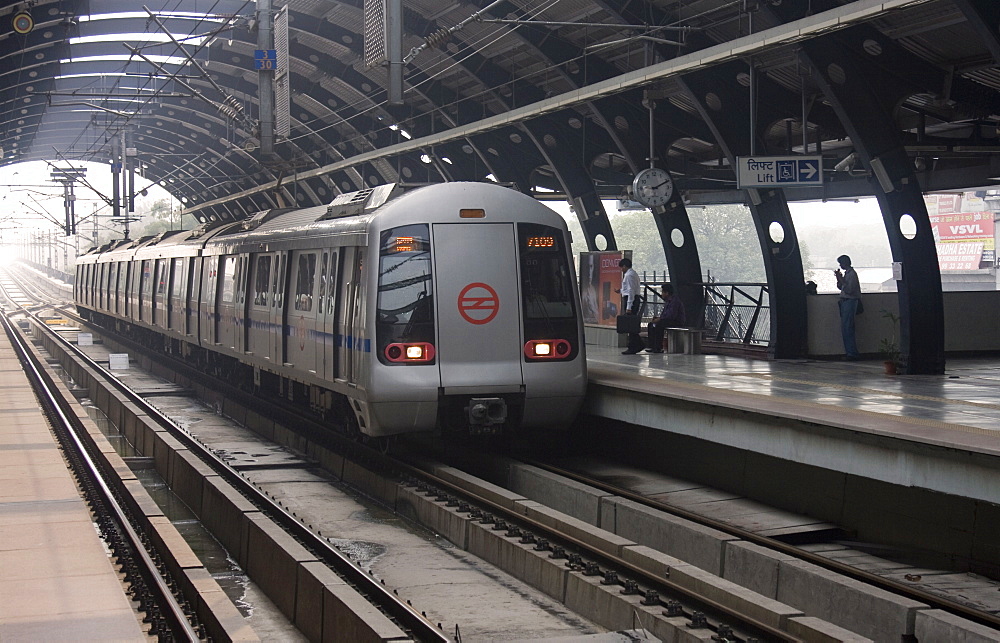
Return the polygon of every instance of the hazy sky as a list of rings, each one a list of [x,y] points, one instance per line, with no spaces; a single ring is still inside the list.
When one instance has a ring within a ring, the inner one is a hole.
[[[5,241],[19,235],[20,231],[49,230],[55,229],[57,221],[61,225],[65,219],[62,186],[50,180],[52,167],[43,162],[31,162],[0,167],[0,209],[3,213],[3,223],[0,227],[0,239]],[[90,230],[90,223],[84,220],[98,207],[99,216],[110,216],[111,208],[104,203],[93,190],[79,184],[74,189],[76,200],[75,212],[79,224]],[[99,192],[110,197],[112,190],[111,170],[108,164],[76,162],[73,167],[87,167],[86,180]],[[167,191],[136,175],[135,192],[148,187],[148,196],[144,198],[150,202],[170,197]],[[71,165],[66,162],[54,162],[55,166],[65,168]],[[48,220],[43,214],[48,213]]]

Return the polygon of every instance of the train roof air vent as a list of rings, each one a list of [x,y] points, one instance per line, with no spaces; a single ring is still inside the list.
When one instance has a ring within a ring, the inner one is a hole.
[[[325,220],[350,216],[355,216],[377,208],[403,192],[402,187],[397,184],[385,184],[372,188],[368,188],[358,191],[340,194],[328,205],[326,213],[317,220]]]
[[[254,230],[266,222],[281,214],[288,212],[292,208],[277,208],[257,212],[242,221],[242,230],[247,231]]]

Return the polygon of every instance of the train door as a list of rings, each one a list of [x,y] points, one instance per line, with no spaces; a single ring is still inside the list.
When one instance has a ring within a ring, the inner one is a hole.
[[[285,316],[288,285],[287,275],[289,270],[287,263],[288,253],[282,252],[275,255],[275,259],[271,290],[273,294],[269,311],[267,327],[268,349],[267,355],[271,361],[277,364],[281,364],[287,362],[285,350],[286,339],[289,331]]]
[[[201,279],[197,278],[200,273],[199,269],[202,264],[202,259],[193,257],[187,260],[186,285],[182,302],[185,320],[183,326],[184,335],[197,337],[198,312],[199,308]]]
[[[125,273],[124,304],[123,317],[130,318],[134,305],[131,298],[134,296],[135,287],[133,283],[135,270],[133,261],[129,261],[126,265]]]
[[[119,263],[112,261],[107,264],[107,268],[108,272],[106,276],[105,286],[107,294],[105,299],[104,310],[109,312],[114,311],[117,298],[116,284],[117,282],[117,274]]]
[[[202,257],[202,265],[201,276],[203,281],[201,289],[199,340],[203,346],[211,346],[217,343],[218,317],[217,296],[219,281],[221,257],[217,256]]]
[[[358,363],[362,360],[358,353],[365,349],[363,318],[363,267],[364,249],[356,247],[343,248],[343,273],[340,286],[337,331],[341,345],[337,357],[337,369],[339,378],[355,383],[359,382],[360,370]]]
[[[221,258],[218,279],[216,313],[215,317],[216,323],[216,343],[228,349],[235,349],[237,342],[236,321],[237,317],[236,310],[236,256],[225,256]]]
[[[106,310],[111,314],[117,313],[117,304],[119,296],[119,291],[117,290],[118,276],[118,272],[120,269],[120,263],[116,262],[109,263],[110,271],[108,282],[109,297],[106,306]]]
[[[174,258],[169,260],[169,291],[167,305],[167,320],[166,327],[175,332],[183,332],[183,296],[185,281],[183,277],[184,262],[183,258]]]
[[[245,253],[237,256],[236,267],[236,290],[235,294],[236,306],[236,316],[234,320],[236,344],[236,350],[243,352],[247,351],[246,344],[246,329],[249,323],[248,300],[248,276],[251,268],[250,261],[251,255]]]
[[[114,275],[114,270],[117,265],[113,262],[106,263],[106,271],[102,285],[105,295],[102,304],[102,310],[109,311],[112,306]]]
[[[96,303],[96,307],[100,310],[104,310],[106,296],[105,294],[107,290],[105,281],[107,272],[107,263],[98,264],[97,278],[98,288],[98,294]]]
[[[151,260],[143,260],[141,264],[140,285],[138,295],[138,320],[149,323],[151,319],[151,302],[153,290],[153,266],[154,262]]]
[[[511,392],[519,390],[522,384],[521,364],[522,360],[521,321],[517,280],[516,236],[513,224],[434,224],[432,247],[449,251],[435,254],[436,305],[438,317],[438,332],[437,355],[443,387],[461,387],[472,381],[499,391],[509,387]],[[449,252],[461,248],[461,253]]]
[[[276,270],[275,254],[263,253],[250,256],[252,268],[249,282],[251,286],[249,300],[247,308],[248,312],[246,327],[246,342],[245,351],[255,356],[269,357],[268,325],[270,317],[270,311],[273,298],[272,285],[273,274]]]
[[[318,315],[318,319],[322,329],[321,333],[322,357],[322,372],[325,380],[332,381],[338,377],[337,358],[340,350],[337,329],[337,306],[338,302],[337,293],[337,282],[339,274],[338,265],[339,253],[334,249],[323,251],[321,265],[321,275],[319,287],[320,297]]]
[[[161,328],[168,329],[168,312],[171,274],[170,269],[171,263],[171,259],[158,259],[156,262],[156,291],[154,295],[154,304],[153,323]]]
[[[291,274],[289,280],[291,297],[287,303],[287,331],[284,350],[285,359],[297,369],[315,373],[322,369],[323,356],[317,336],[317,323],[320,298],[317,294],[318,282],[322,280],[317,278],[317,259],[318,251],[297,251],[292,254],[289,265]]]

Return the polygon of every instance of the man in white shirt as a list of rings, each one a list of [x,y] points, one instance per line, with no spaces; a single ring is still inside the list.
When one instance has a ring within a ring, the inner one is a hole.
[[[638,275],[632,267],[631,259],[624,258],[619,261],[619,266],[622,270],[623,274],[621,290],[615,290],[622,295],[622,308],[624,314],[641,315],[641,311],[643,299],[640,294],[640,284]],[[621,354],[632,355],[643,350],[644,344],[638,333],[628,333],[627,349]]]

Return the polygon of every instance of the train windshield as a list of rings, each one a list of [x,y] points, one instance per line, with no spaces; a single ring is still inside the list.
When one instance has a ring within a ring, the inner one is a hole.
[[[519,224],[522,292],[525,318],[529,320],[544,320],[572,318],[574,314],[572,281],[567,257],[563,243],[564,239],[561,231],[555,228],[538,224]]]
[[[434,343],[434,317],[429,227],[425,223],[394,228],[381,233],[380,246],[376,336],[379,359],[385,362],[384,349],[389,343],[404,342],[421,342]]]

